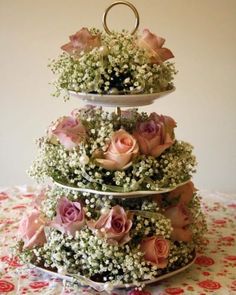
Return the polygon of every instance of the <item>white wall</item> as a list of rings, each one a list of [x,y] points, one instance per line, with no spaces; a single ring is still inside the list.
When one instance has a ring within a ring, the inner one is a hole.
[[[194,179],[197,187],[228,192],[236,191],[236,113],[236,99],[235,95],[236,73],[236,0],[131,0],[139,11],[141,18],[140,29],[147,27],[152,31],[167,39],[166,45],[175,53],[176,66],[179,71],[175,84],[177,89],[175,93],[156,102],[153,106],[145,107],[145,110],[155,110],[160,113],[171,115],[178,123],[177,138],[191,142],[195,147],[195,153],[199,161],[198,171]],[[61,115],[69,113],[72,109],[81,105],[74,97],[67,103],[49,96],[53,89],[48,83],[53,80],[53,76],[47,68],[48,58],[55,58],[60,52],[59,47],[67,41],[68,36],[84,26],[102,28],[101,19],[104,9],[113,1],[107,0],[17,0],[0,0],[0,7],[0,98],[1,106],[0,125],[0,145],[1,149],[0,160],[0,185],[4,186],[16,184],[32,183],[25,172],[34,158],[37,150],[33,140],[43,135],[46,128],[51,121]],[[113,9],[109,15],[108,22],[113,29],[131,28],[133,23],[132,14],[123,5]]]

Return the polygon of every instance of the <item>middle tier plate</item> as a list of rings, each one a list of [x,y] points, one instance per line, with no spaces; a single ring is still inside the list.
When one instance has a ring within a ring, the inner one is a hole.
[[[135,94],[120,95],[118,94],[103,94],[81,93],[77,93],[73,91],[69,91],[70,95],[92,104],[99,105],[117,107],[134,107],[148,105],[152,104],[155,100],[159,98],[167,95],[171,93],[175,90],[175,86],[169,90],[164,91],[157,93]]]
[[[58,181],[53,180],[54,183],[59,186],[63,188],[64,188],[81,192],[85,192],[95,194],[111,196],[114,196],[118,198],[133,198],[144,197],[144,196],[160,194],[166,193],[172,191],[178,187],[183,185],[189,182],[191,180],[188,180],[177,185],[173,187],[169,188],[161,188],[160,190],[150,191],[137,191],[125,192],[121,192],[103,191],[86,188],[82,188],[74,186],[64,184]]]

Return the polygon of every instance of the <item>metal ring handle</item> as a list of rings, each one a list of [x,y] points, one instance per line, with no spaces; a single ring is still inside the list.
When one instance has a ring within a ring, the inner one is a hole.
[[[115,6],[121,4],[128,6],[130,8],[131,8],[135,15],[135,27],[133,31],[132,30],[131,35],[135,34],[136,30],[137,31],[139,24],[139,15],[137,10],[134,5],[127,1],[117,1],[113,3],[105,10],[105,11],[103,15],[103,26],[107,34],[112,34],[112,33],[109,29],[107,25],[107,15],[110,9]]]

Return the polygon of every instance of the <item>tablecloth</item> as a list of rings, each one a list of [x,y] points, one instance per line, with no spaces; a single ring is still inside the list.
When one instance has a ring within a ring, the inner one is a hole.
[[[216,192],[201,191],[203,209],[206,215],[208,227],[206,249],[201,253],[199,253],[195,262],[190,268],[183,272],[170,278],[151,286],[147,286],[140,294],[163,295],[169,295],[186,294],[193,295],[197,294],[201,295],[214,294],[231,295],[236,294],[236,195]],[[17,258],[11,256],[11,249],[14,245],[16,240],[16,235],[19,221],[24,213],[31,210],[34,197],[40,187],[20,186],[8,188],[0,188],[0,294],[42,294],[46,295],[71,294],[69,295],[82,294],[86,295],[93,294],[100,294],[90,289],[70,284],[57,278],[51,276],[35,269],[31,269],[25,265],[21,265]],[[111,295],[116,295],[135,294],[133,290],[115,290]]]

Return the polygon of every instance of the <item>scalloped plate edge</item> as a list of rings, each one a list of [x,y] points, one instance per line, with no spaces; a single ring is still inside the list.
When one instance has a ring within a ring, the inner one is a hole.
[[[105,191],[101,191],[92,189],[82,188],[71,186],[64,184],[55,180],[53,180],[54,183],[59,186],[63,188],[69,189],[81,192],[86,192],[96,194],[112,196],[123,198],[130,198],[141,197],[149,195],[159,194],[166,193],[172,191],[177,188],[189,182],[191,180],[190,179],[186,181],[179,184],[174,187],[170,188],[164,188],[157,191],[139,191],[125,192],[119,193],[121,192],[116,192],[108,191],[110,192]]]
[[[136,285],[132,283],[128,284],[119,284],[101,283],[93,281],[85,277],[80,275],[66,274],[59,273],[37,266],[33,264],[29,264],[29,268],[34,268],[40,271],[42,271],[50,275],[58,278],[64,280],[71,282],[75,282],[82,286],[87,287],[91,287],[97,291],[99,292],[106,291],[110,291],[116,289],[125,289],[132,288],[136,287]],[[148,280],[141,281],[140,283],[145,285],[150,284],[152,284],[162,280],[166,279],[186,270],[188,268],[193,264],[196,258],[196,254],[194,251],[193,256],[194,256],[192,260],[187,264],[182,267],[175,270],[159,276],[155,278]]]

